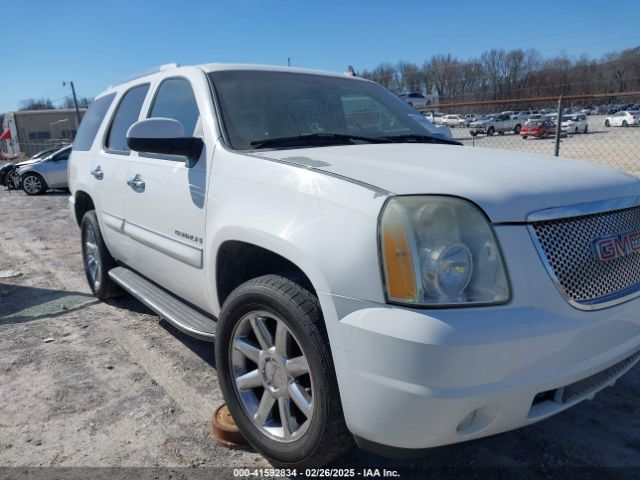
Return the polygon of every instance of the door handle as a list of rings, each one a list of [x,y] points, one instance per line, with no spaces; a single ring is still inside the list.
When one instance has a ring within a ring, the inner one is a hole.
[[[139,174],[136,174],[135,176],[127,181],[127,185],[131,187],[134,191],[139,192],[143,192],[145,189],[145,182],[141,179]]]
[[[97,166],[96,169],[95,169],[90,172],[97,180],[102,180],[104,175],[102,170],[101,167],[102,166]]]

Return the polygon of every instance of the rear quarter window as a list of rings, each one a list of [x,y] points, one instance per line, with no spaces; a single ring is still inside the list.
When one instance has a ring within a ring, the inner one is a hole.
[[[98,130],[116,94],[114,93],[96,99],[91,105],[85,114],[82,120],[75,138],[74,143],[73,150],[82,151],[86,151],[90,150]]]

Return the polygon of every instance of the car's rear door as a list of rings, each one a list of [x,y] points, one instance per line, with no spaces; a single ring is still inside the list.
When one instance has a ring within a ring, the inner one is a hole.
[[[169,76],[158,82],[145,116],[149,118],[159,117],[174,119],[181,123],[187,136],[196,136],[204,139],[205,147],[197,160],[175,155],[162,155],[140,152],[130,158],[127,179],[136,181],[128,190],[126,195],[125,232],[132,240],[130,265],[139,272],[192,303],[206,309],[209,303],[204,274],[204,244],[206,217],[206,197],[209,167],[215,143],[212,103],[207,80],[203,72],[196,69],[182,72],[179,76]]]
[[[143,106],[152,84],[147,81],[123,89],[115,100],[116,106],[113,110],[107,127],[103,134],[102,143],[93,159],[92,171],[93,181],[97,187],[93,189],[97,194],[97,209],[103,235],[109,247],[122,262],[128,262],[131,250],[131,240],[125,235],[124,228],[125,206],[128,191],[127,182],[128,167],[131,158],[138,154],[127,147],[126,133],[130,125],[136,122],[140,118]]]

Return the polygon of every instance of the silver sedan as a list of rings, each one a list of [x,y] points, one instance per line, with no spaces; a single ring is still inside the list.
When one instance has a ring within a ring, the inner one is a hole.
[[[72,146],[67,146],[57,151],[39,162],[27,165],[18,169],[17,172],[20,177],[23,190],[30,195],[37,195],[42,193],[48,189],[61,188],[68,188],[67,173],[68,160]]]

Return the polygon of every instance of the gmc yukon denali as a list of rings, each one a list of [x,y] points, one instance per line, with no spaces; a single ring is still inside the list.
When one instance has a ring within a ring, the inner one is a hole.
[[[127,290],[176,327],[199,338],[215,342],[215,363],[223,396],[244,437],[276,466],[318,466],[333,460],[354,444],[383,453],[402,453],[470,440],[529,425],[573,406],[612,384],[638,362],[640,352],[640,182],[631,176],[581,161],[462,146],[450,139],[398,97],[373,82],[351,76],[279,67],[210,64],[194,67],[166,66],[153,73],[110,88],[96,98],[81,123],[69,163],[70,207],[80,227],[84,265],[91,290],[101,300]]]

